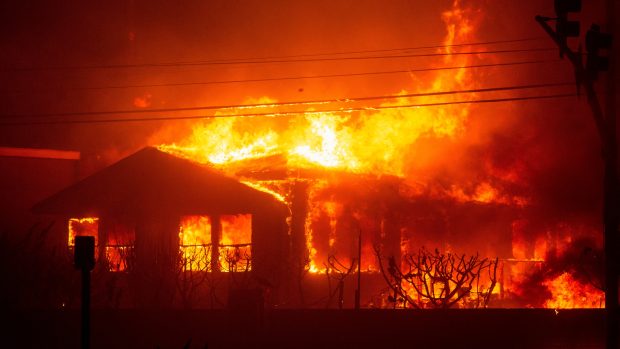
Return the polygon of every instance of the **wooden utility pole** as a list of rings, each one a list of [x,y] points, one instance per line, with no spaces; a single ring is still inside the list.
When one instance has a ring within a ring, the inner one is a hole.
[[[605,305],[607,316],[606,326],[607,344],[608,349],[618,349],[619,345],[618,330],[619,332],[618,295],[618,217],[620,210],[619,200],[617,159],[618,159],[616,114],[616,94],[615,83],[617,71],[615,65],[618,61],[617,53],[612,42],[608,52],[610,61],[607,79],[606,114],[606,125],[607,131],[606,143],[603,147],[603,155],[605,159],[605,201],[604,205],[605,237],[606,275],[605,279],[606,285],[605,292],[606,300]],[[607,0],[607,32],[613,35],[615,27],[615,17],[617,13],[615,9],[616,0]]]
[[[618,331],[619,327],[618,314],[618,225],[619,201],[617,162],[618,151],[617,146],[615,108],[615,89],[614,82],[615,64],[618,60],[613,60],[614,57],[610,50],[610,66],[607,81],[607,93],[605,109],[605,114],[594,88],[594,80],[592,74],[583,67],[581,53],[575,53],[567,46],[565,41],[547,24],[550,18],[536,16],[536,20],[555,42],[563,53],[573,65],[579,88],[583,87],[601,140],[602,154],[604,165],[604,205],[603,212],[605,255],[605,283],[606,337],[607,349],[618,349]],[[608,24],[608,31],[611,32],[614,14],[614,0],[607,0]]]

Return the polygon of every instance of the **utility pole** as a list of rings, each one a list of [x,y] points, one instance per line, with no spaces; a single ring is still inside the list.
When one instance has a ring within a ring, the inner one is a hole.
[[[619,200],[617,160],[618,152],[617,146],[615,106],[615,69],[614,65],[617,61],[612,53],[611,34],[600,34],[598,26],[593,26],[586,36],[586,45],[588,49],[588,61],[585,69],[582,62],[581,47],[578,53],[573,52],[567,45],[566,36],[578,36],[579,30],[570,34],[559,32],[563,27],[560,23],[567,23],[566,12],[576,12],[580,10],[580,2],[573,0],[555,0],[557,18],[552,18],[536,16],[536,20],[559,47],[561,56],[566,56],[573,65],[578,89],[583,87],[601,140],[602,155],[604,163],[604,206],[603,210],[605,267],[606,348],[611,349],[618,349],[619,340],[618,335],[619,326],[618,307],[618,227]],[[598,70],[608,70],[607,85],[607,94],[604,113],[593,84],[598,74]],[[615,0],[607,0],[608,32],[612,31],[615,12],[614,5]],[[599,46],[609,50],[609,58],[598,57],[598,50]],[[555,31],[547,24],[551,20],[559,21]],[[609,62],[608,66],[600,64]]]
[[[605,220],[605,237],[606,275],[605,279],[606,285],[606,305],[607,319],[606,324],[607,348],[618,349],[619,345],[618,333],[619,329],[618,274],[619,269],[618,258],[618,215],[620,211],[619,199],[617,159],[618,157],[616,111],[616,91],[615,86],[616,74],[617,52],[611,44],[609,48],[609,59],[610,63],[608,68],[606,106],[607,145],[603,148],[605,160]],[[607,32],[613,35],[615,27],[615,4],[616,0],[607,0],[606,6],[607,14]]]

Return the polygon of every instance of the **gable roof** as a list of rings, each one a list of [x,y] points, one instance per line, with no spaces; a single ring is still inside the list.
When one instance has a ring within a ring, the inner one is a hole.
[[[32,210],[36,213],[59,214],[74,216],[88,216],[154,214],[160,213],[181,215],[204,214],[230,214],[253,213],[276,211],[285,212],[286,206],[271,195],[252,188],[211,168],[160,151],[155,148],[147,147],[78,182],[35,205]]]

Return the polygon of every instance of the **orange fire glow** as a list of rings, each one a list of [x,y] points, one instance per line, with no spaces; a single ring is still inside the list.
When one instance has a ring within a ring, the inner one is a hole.
[[[211,266],[212,245],[211,236],[211,219],[207,216],[185,216],[181,218],[179,230],[180,251],[184,269],[188,270],[205,271],[210,270]]]
[[[370,109],[357,113],[319,112],[313,104],[302,117],[290,117],[285,123],[270,117],[257,118],[217,118],[196,124],[190,136],[177,143],[160,145],[159,149],[197,162],[214,164],[225,170],[232,165],[245,161],[277,157],[284,160],[283,166],[294,180],[296,169],[335,170],[364,175],[392,175],[402,177],[406,175],[409,157],[416,156],[407,150],[420,139],[456,139],[464,132],[470,109],[466,106],[445,106],[438,108],[402,108],[374,110]],[[310,260],[309,269],[312,273],[325,270],[325,262],[328,255],[334,255],[346,263],[355,259],[352,249],[345,240],[357,240],[357,232],[342,236],[343,204],[332,200],[316,201],[313,197],[309,203],[310,210],[306,226],[306,237]],[[448,29],[445,45],[439,52],[450,52],[454,43],[472,41],[474,20],[470,19],[471,13],[460,8],[457,0],[453,9],[444,13],[442,17]],[[466,88],[475,85],[467,69],[460,69],[455,72],[438,71],[430,83],[419,81],[415,92],[431,92],[440,90]],[[461,189],[454,187],[449,195],[462,201],[501,202],[511,200],[489,183],[481,183],[473,194],[465,194]],[[404,97],[382,103],[381,106],[396,106],[414,103],[430,103],[449,100],[456,97],[427,96],[414,98]],[[363,244],[362,267],[366,270],[378,270],[374,258],[371,239]],[[323,243],[313,230],[313,221],[323,216],[327,217],[329,235]],[[443,64],[467,65],[472,58],[465,55],[446,55]],[[245,178],[243,182],[274,194],[284,202],[286,194],[267,190],[257,179]],[[248,100],[251,104],[264,103],[263,109],[278,112],[277,108],[268,104],[276,102],[270,98]],[[329,183],[313,180],[309,192],[315,192]],[[346,212],[347,219],[354,220],[360,217],[358,212]],[[411,92],[403,90],[396,95],[403,95]],[[230,114],[232,110],[222,110],[221,113]],[[232,112],[248,109],[239,108]]]
[[[93,236],[95,239],[95,245],[98,246],[98,227],[99,219],[94,217],[86,217],[82,218],[70,218],[68,222],[68,246],[75,246],[75,236]]]
[[[105,253],[108,266],[108,270],[115,272],[128,271],[130,267],[133,256],[133,250],[135,242],[135,231],[121,224],[116,224],[109,222],[106,236],[107,240],[107,243],[105,247]]]
[[[552,279],[544,281],[544,284],[552,294],[552,298],[545,302],[544,307],[553,309],[564,308],[602,308],[605,304],[604,292],[590,284],[585,284],[576,280],[567,271]]]
[[[213,242],[212,222],[210,216],[184,216],[181,220],[179,230],[180,251],[182,260],[185,270],[204,271],[211,271],[214,257],[217,252],[217,264],[220,271],[225,272],[233,271],[238,272],[251,270],[251,231],[251,215],[224,215],[219,217],[221,226],[221,233],[217,241]]]
[[[247,215],[221,216],[222,234],[220,244],[219,255],[220,271],[247,271],[251,270],[251,241],[252,224],[251,215]]]
[[[106,235],[104,251],[107,270],[113,272],[120,272],[128,270],[130,261],[132,257],[134,241],[134,232],[121,225],[111,223]],[[95,217],[85,217],[81,218],[70,218],[68,224],[68,235],[69,239],[68,244],[71,247],[75,245],[75,236],[93,236],[95,239],[95,246],[99,246],[100,242],[99,231],[99,218]],[[95,257],[98,257],[99,249],[95,249]]]
[[[157,145],[160,150],[201,163],[211,164],[233,175],[240,168],[261,163],[261,168],[272,167],[285,173],[283,182],[303,181],[309,185],[305,228],[306,248],[308,256],[307,270],[311,273],[324,273],[328,268],[326,262],[331,255],[346,265],[353,263],[358,257],[357,247],[360,230],[364,233],[362,240],[361,269],[366,272],[379,271],[372,245],[378,241],[368,230],[376,231],[381,238],[390,230],[388,219],[369,217],[372,208],[358,209],[325,191],[340,184],[324,173],[343,173],[375,178],[391,176],[416,184],[411,190],[426,186],[424,175],[412,174],[416,159],[425,155],[411,152],[417,144],[427,141],[457,142],[464,139],[471,111],[467,104],[422,108],[372,109],[376,107],[456,101],[464,96],[439,96],[401,97],[375,105],[362,105],[362,111],[350,112],[346,108],[361,107],[342,100],[337,107],[343,112],[324,112],[318,104],[308,104],[304,115],[283,119],[275,117],[218,117],[194,124],[190,135],[174,143]],[[221,236],[213,247],[210,218],[205,216],[183,217],[180,228],[181,251],[188,270],[210,270],[212,256],[217,252],[220,271],[244,271],[252,267],[243,263],[251,257],[252,226],[251,215],[221,216]],[[471,185],[465,186],[455,182],[440,190],[428,189],[432,196],[460,203],[499,205],[522,208],[529,204],[528,198],[511,195],[493,181],[479,179]],[[545,307],[591,307],[600,304],[600,291],[580,285],[566,273],[546,284],[555,296]],[[477,12],[462,7],[456,0],[452,9],[442,14],[447,33],[441,53],[454,51],[453,43],[474,42]],[[477,88],[476,81],[468,69],[440,70],[424,82],[414,76],[414,87],[396,92],[396,95]],[[288,111],[287,107],[275,105],[273,98],[248,99],[247,104],[263,103],[263,106],[220,110],[214,115],[254,112],[275,114]],[[266,184],[268,180],[239,175],[244,183],[270,194],[291,207],[290,192]],[[515,263],[521,260],[540,262],[547,244],[538,244],[534,256],[514,237],[513,254]],[[476,58],[470,55],[446,55],[442,65],[467,66]],[[519,180],[519,174],[507,171],[496,175],[510,183]],[[395,230],[401,240],[401,246],[409,238],[401,231]],[[522,273],[523,266],[511,264],[512,271]],[[303,170],[314,170],[318,175],[302,175]]]
[[[232,117],[218,118],[196,124],[190,136],[178,143],[158,145],[160,150],[203,163],[223,165],[244,160],[263,158],[275,155],[284,157],[287,169],[310,168],[338,169],[354,173],[405,175],[408,150],[417,140],[433,138],[456,138],[464,131],[469,113],[469,106],[444,106],[436,108],[401,108],[377,110],[369,109],[356,114],[351,112],[325,112],[315,109],[316,105],[309,105],[303,117],[292,117],[284,124],[272,117],[236,118]],[[464,42],[473,40],[472,21],[465,10],[460,9],[457,0],[455,9],[442,14],[448,28],[448,34],[444,42],[445,48],[439,49],[439,53],[452,51],[451,45],[457,42]],[[440,71],[429,82],[415,81],[419,86],[415,92],[423,93],[449,89],[467,88],[475,85],[467,69],[457,69],[456,73]],[[391,102],[384,102],[379,106],[396,106],[417,103],[445,102],[458,98],[447,96],[398,97]],[[272,106],[276,101],[267,97],[257,99],[248,99],[247,104],[265,103],[259,108],[278,113],[277,106]],[[466,65],[473,59],[464,55],[456,56],[446,55],[443,64]],[[252,106],[219,111],[216,115],[252,110]],[[412,91],[402,90],[395,96],[408,94]],[[344,101],[342,107],[346,109],[347,105]]]

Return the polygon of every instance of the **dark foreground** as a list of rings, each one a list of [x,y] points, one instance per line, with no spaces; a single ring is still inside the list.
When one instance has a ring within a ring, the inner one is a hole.
[[[245,313],[225,311],[139,310],[95,310],[92,315],[92,348],[182,348],[191,339],[191,348],[365,348],[604,348],[604,312],[600,310],[561,310],[557,313],[553,310],[531,309],[492,309],[488,310],[429,310],[425,311],[403,310],[268,310],[262,318]],[[2,340],[0,348],[79,348],[79,310],[61,311],[28,311],[2,313]]]

